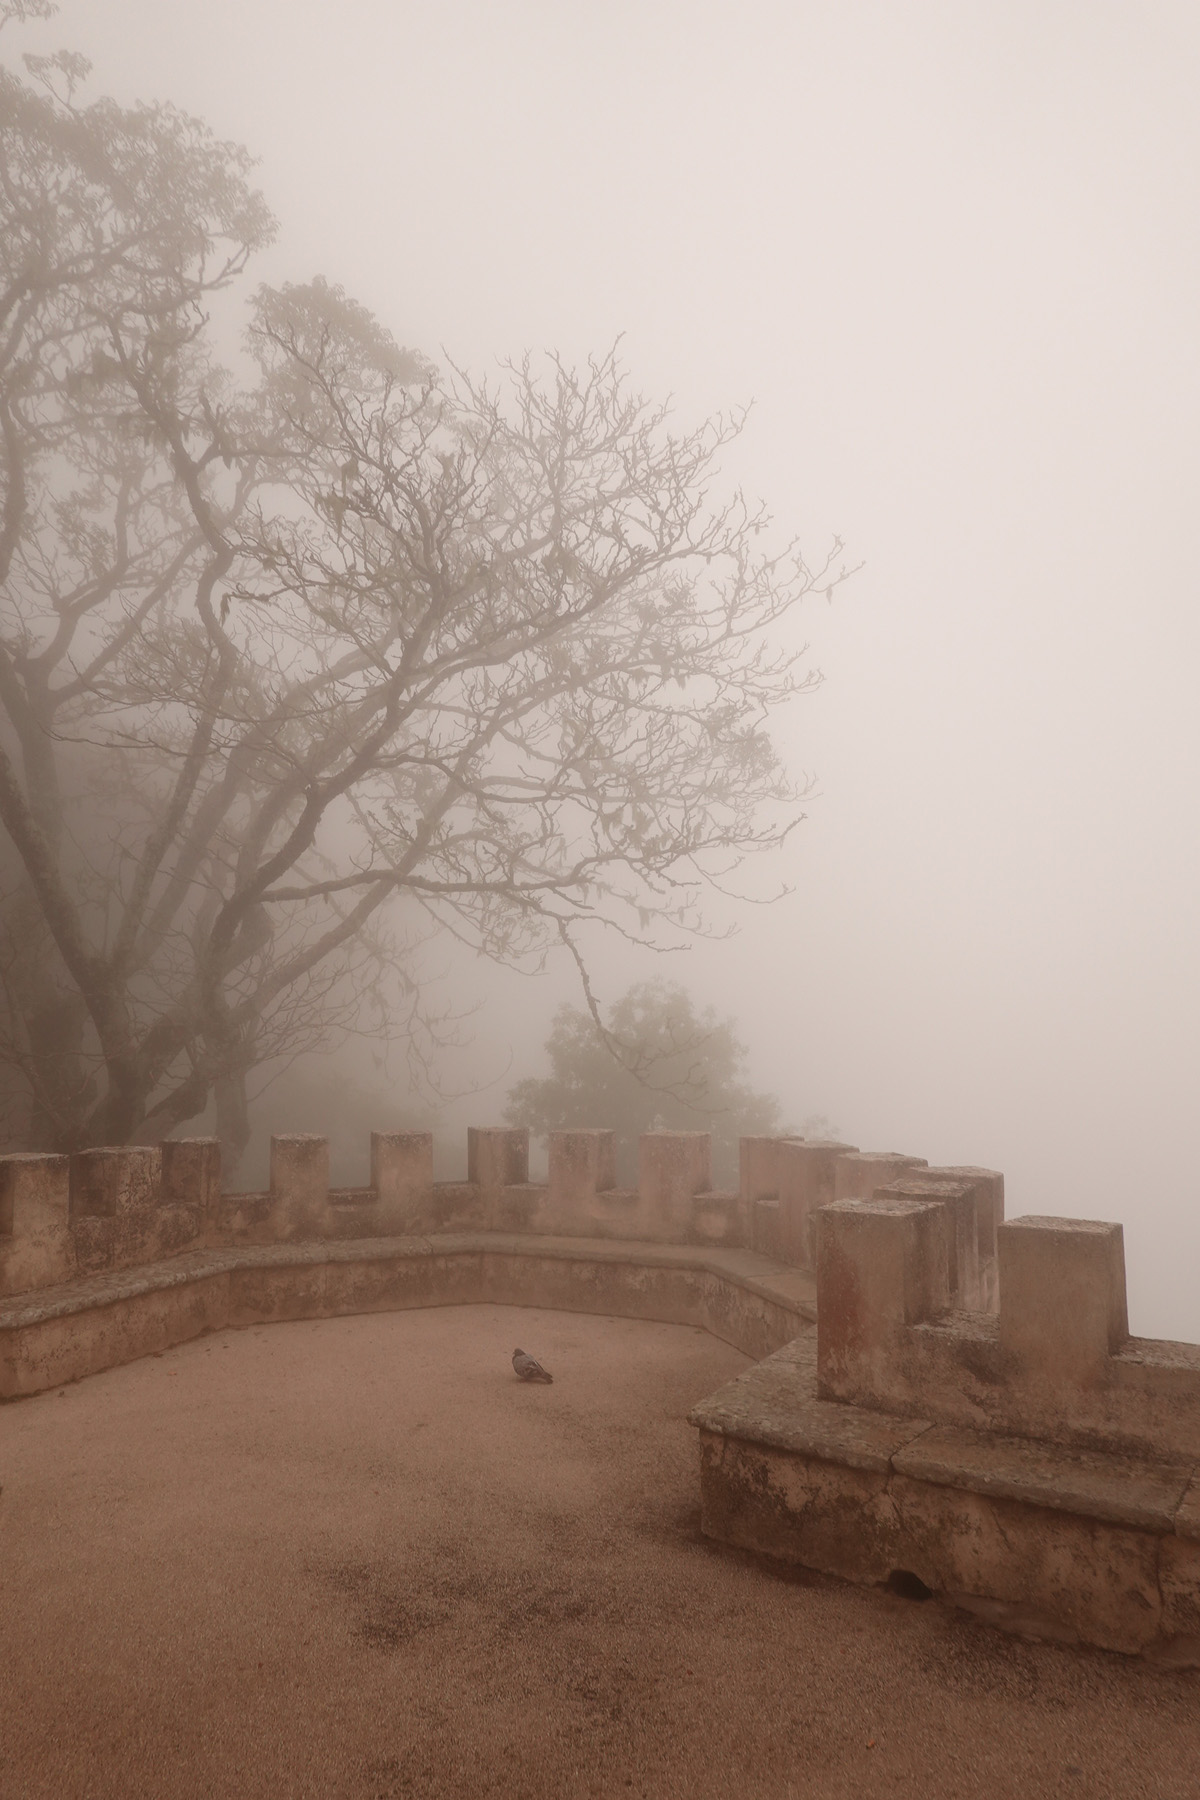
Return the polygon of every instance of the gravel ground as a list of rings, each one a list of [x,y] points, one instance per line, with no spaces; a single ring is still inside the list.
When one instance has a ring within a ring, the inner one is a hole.
[[[695,1437],[683,1421],[689,1406],[747,1364],[737,1352],[690,1328],[528,1310],[470,1306],[229,1331],[0,1411],[0,1794],[7,1800],[391,1800],[397,1796],[624,1797],[987,1800],[1195,1800],[1200,1793],[1200,1675],[1007,1637],[945,1606],[793,1576],[709,1545],[698,1535]],[[517,1342],[555,1371],[553,1387],[519,1384],[507,1360]]]

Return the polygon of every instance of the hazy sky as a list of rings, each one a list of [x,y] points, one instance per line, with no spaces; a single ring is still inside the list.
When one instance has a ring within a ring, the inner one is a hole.
[[[170,98],[252,148],[282,231],[261,276],[339,279],[410,344],[476,366],[532,346],[583,353],[617,336],[639,387],[673,394],[685,419],[752,398],[755,416],[730,470],[818,553],[835,531],[866,566],[830,609],[815,603],[806,625],[827,686],[779,724],[778,739],[821,788],[781,872],[797,893],[752,917],[741,937],[664,967],[742,1021],[757,1083],[779,1092],[792,1116],[826,1110],[856,1143],[1003,1168],[1009,1208],[1124,1220],[1134,1329],[1200,1338],[1200,1174],[1192,1148],[1198,1069],[1197,806],[1200,741],[1196,502],[1200,464],[1200,14],[1194,4],[823,0],[635,0],[473,0],[66,0],[56,21],[21,34],[30,48],[69,44],[93,58],[95,87],[125,98]],[[532,1043],[560,989],[520,988]],[[508,1002],[481,1017],[483,1037],[499,1046],[513,1014]],[[614,962],[613,991],[644,970]]]

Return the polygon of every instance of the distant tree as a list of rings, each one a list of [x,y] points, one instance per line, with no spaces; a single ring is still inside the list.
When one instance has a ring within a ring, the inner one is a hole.
[[[654,1129],[711,1131],[713,1143],[713,1179],[719,1187],[737,1186],[738,1140],[742,1135],[767,1135],[780,1131],[778,1100],[751,1090],[743,1079],[745,1048],[737,1039],[733,1020],[721,1019],[711,1007],[698,1014],[684,987],[658,979],[635,984],[613,1005],[604,1026],[590,1012],[565,1005],[558,1010],[546,1046],[552,1074],[519,1081],[510,1092],[505,1118],[542,1136],[551,1130],[601,1127],[615,1130],[620,1181],[630,1185],[635,1178],[637,1142],[642,1132]]]
[[[419,1045],[413,944],[447,933],[504,962],[565,946],[586,974],[585,930],[598,922],[651,941],[663,927],[699,928],[704,885],[788,834],[799,804],[765,729],[772,710],[813,683],[775,629],[808,593],[836,587],[841,568],[759,548],[766,518],[739,498],[710,502],[715,459],[741,419],[673,432],[665,409],[632,395],[612,354],[577,372],[555,359],[509,367],[499,388],[435,369],[324,280],[256,292],[241,373],[223,368],[209,309],[274,229],[241,152],[172,108],[80,102],[84,60],[67,53],[0,74],[0,816],[9,843],[0,867],[0,1061],[26,1102],[26,1142],[52,1148],[156,1138],[215,1104],[219,1134],[234,1157],[247,1140],[246,1079],[256,1066],[368,1028]],[[0,18],[48,9],[0,0]]]

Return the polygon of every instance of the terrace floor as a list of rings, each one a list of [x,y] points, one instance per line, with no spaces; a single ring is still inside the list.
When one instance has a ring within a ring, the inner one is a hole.
[[[1200,1787],[1200,1674],[1007,1637],[947,1607],[780,1573],[699,1537],[695,1438],[686,1411],[748,1364],[737,1351],[690,1327],[478,1305],[229,1330],[0,1410],[0,1798],[10,1800],[352,1800],[492,1796],[515,1800],[634,1795],[685,1800],[872,1800],[872,1796],[1006,1800],[1193,1800]],[[518,1342],[555,1371],[552,1388],[517,1383],[508,1358]]]

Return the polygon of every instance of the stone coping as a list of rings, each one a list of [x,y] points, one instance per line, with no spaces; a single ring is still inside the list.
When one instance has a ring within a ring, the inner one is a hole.
[[[933,1485],[1004,1499],[1158,1534],[1200,1539],[1200,1469],[1194,1462],[1144,1460],[1121,1454],[1077,1450],[1034,1439],[974,1431],[817,1398],[814,1332],[809,1332],[770,1355],[691,1410],[688,1421],[701,1430],[826,1463],[885,1474],[892,1472]]]
[[[807,1272],[779,1264],[753,1251],[626,1240],[539,1236],[482,1231],[412,1237],[306,1241],[190,1251],[158,1262],[84,1276],[61,1285],[0,1299],[0,1332],[89,1311],[148,1294],[236,1271],[485,1254],[610,1264],[704,1273],[722,1278],[809,1321],[816,1321],[815,1278]]]

